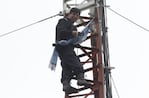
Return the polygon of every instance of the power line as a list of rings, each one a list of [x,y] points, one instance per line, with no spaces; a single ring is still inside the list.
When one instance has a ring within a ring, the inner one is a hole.
[[[111,74],[110,77],[111,75],[111,80],[113,84],[115,90],[118,98],[120,98],[120,96],[117,88],[113,78]]]
[[[116,14],[121,17],[132,23],[137,26],[146,31],[149,32],[149,29],[147,29],[144,27],[129,19],[115,11],[109,7],[107,7],[108,9]]]
[[[23,29],[36,24],[44,21],[57,16],[63,16],[63,13],[61,12],[57,14],[46,18],[38,21],[30,24],[17,29],[11,31],[0,35],[0,37],[2,37],[10,34]],[[149,30],[142,26],[129,19],[122,15],[117,12],[109,7],[107,7],[108,9],[116,14],[121,17],[132,23],[137,26],[148,32],[149,32]]]
[[[62,12],[59,12],[58,14],[48,17],[33,23],[27,25],[19,28],[6,33],[0,35],[0,37],[2,37],[10,34],[23,29],[36,24],[44,21],[57,16],[62,16],[63,15]]]

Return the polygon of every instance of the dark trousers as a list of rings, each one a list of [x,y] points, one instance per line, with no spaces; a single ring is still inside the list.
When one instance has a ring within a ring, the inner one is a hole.
[[[58,45],[57,44],[56,49],[58,52],[61,62],[62,70],[62,74],[61,81],[62,83],[67,81],[69,83],[73,76],[76,75],[76,76],[82,73],[84,73],[83,67],[78,56],[76,54],[74,50],[74,49],[73,45],[69,45],[65,46]]]

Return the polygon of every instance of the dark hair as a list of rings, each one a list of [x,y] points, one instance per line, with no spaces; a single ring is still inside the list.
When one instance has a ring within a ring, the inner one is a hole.
[[[78,13],[80,16],[80,11],[81,13],[80,9],[79,9],[75,7],[76,8],[71,8],[70,13],[75,12],[73,13]]]

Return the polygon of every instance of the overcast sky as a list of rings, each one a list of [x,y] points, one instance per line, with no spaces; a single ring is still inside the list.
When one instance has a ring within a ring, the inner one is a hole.
[[[2,37],[0,37],[0,98],[64,98],[64,94],[62,90],[62,86],[60,82],[61,68],[59,63],[55,72],[50,71],[48,68],[49,61],[53,50],[52,44],[55,40],[55,26],[58,20],[62,16],[58,16],[50,19],[46,21],[40,23],[21,30]],[[112,72],[112,76],[117,89],[119,94],[119,97],[116,94],[115,88],[113,86],[113,94],[114,98],[145,98],[149,98],[148,90],[149,86],[148,68],[149,64],[149,44],[148,46],[149,38],[149,32],[137,26],[108,9],[107,10],[107,22],[109,38],[110,61],[110,65],[116,68]],[[0,19],[0,34],[4,34],[13,30],[48,17],[58,14],[62,9],[62,0],[53,0],[55,1],[47,0],[0,0],[0,10],[1,14]],[[145,28],[149,29],[149,15],[147,10],[149,9],[149,0],[143,0],[107,0],[107,4],[110,8]]]

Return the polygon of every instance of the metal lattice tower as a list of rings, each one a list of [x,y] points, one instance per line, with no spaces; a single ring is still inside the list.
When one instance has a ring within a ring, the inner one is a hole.
[[[106,23],[106,4],[105,0],[63,0],[63,13],[67,13],[67,10],[68,12],[70,8],[75,7],[81,9],[81,13],[80,24],[79,23],[78,27],[84,26],[92,17],[95,17],[94,22],[94,23],[92,26],[91,31],[86,41],[80,45],[79,44],[76,48],[83,52],[80,54],[78,54],[81,60],[84,65],[86,75],[89,73],[88,81],[92,82],[94,85],[91,87],[85,87],[79,88],[80,92],[77,94],[65,95],[65,98],[89,98],[112,98],[112,94],[110,74],[112,68],[110,67],[109,60],[109,56],[108,39]],[[85,13],[89,13],[87,15],[83,14]],[[86,44],[85,42],[86,42],[88,43]]]

